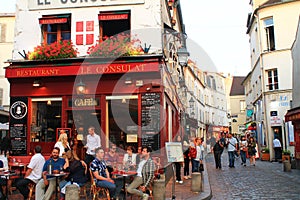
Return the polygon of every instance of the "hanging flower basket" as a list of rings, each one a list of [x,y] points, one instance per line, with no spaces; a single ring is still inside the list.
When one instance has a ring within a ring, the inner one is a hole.
[[[28,52],[27,57],[30,60],[49,60],[65,58],[72,58],[76,57],[78,52],[77,51],[73,45],[71,41],[65,40],[64,41],[60,41],[49,44],[45,44],[39,45],[35,47],[33,52]]]
[[[102,40],[98,41],[96,45],[89,48],[87,53],[91,56],[94,57],[115,57],[126,56],[139,55],[144,54],[144,50],[141,46],[141,41],[138,39],[130,38],[132,37],[128,34],[120,33],[120,34],[110,37],[105,37],[103,42]]]

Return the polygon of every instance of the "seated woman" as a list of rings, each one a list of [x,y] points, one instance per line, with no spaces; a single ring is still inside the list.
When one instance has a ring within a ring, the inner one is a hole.
[[[85,161],[81,161],[75,158],[71,150],[70,150],[66,152],[66,156],[69,161],[69,167],[65,170],[69,172],[69,175],[64,179],[66,180],[61,181],[59,185],[61,189],[61,198],[63,199],[65,195],[66,187],[67,186],[73,183],[74,184],[75,184],[79,187],[83,186],[87,181],[87,175],[86,177],[87,169],[87,165],[83,162]]]
[[[134,151],[134,148],[132,146],[128,146],[127,149],[127,154],[125,154],[123,160],[123,164],[125,169],[127,168],[129,170],[135,170],[136,168],[136,162],[137,154],[132,152]]]
[[[114,166],[115,168],[118,162],[119,158],[119,156],[117,152],[116,153],[117,146],[116,148],[116,144],[111,144],[109,152],[105,154],[105,159],[107,166],[107,168],[110,174],[111,174],[111,171],[112,173]]]

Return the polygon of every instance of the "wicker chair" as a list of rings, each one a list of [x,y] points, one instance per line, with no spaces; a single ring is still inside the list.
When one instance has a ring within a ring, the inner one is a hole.
[[[99,199],[97,200],[101,199],[99,196],[100,193],[100,196],[104,196],[104,198],[101,198],[103,199],[110,200],[110,196],[109,191],[107,188],[104,188],[97,186],[95,181],[94,178],[92,171],[89,168],[90,173],[91,185],[90,193],[93,197],[93,200]]]

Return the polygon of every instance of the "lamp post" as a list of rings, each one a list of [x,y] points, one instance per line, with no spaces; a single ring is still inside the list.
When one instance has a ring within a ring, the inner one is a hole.
[[[184,47],[182,47],[177,50],[178,61],[179,63],[182,67],[187,66],[188,60],[189,55],[190,55],[186,48]]]
[[[190,109],[190,114],[192,118],[194,117],[195,113],[194,114],[194,110],[195,104],[194,106],[195,102],[193,98],[194,97],[191,97],[189,101]]]

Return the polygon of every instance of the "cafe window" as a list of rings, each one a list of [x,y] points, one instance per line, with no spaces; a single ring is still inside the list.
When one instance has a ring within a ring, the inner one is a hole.
[[[38,20],[41,25],[42,29],[42,34],[44,43],[50,44],[56,42],[56,41],[71,40],[71,18],[70,14],[67,14],[63,15],[58,15],[44,16]]]
[[[128,32],[129,34],[130,28],[130,11],[119,11],[115,12],[102,12],[98,15],[100,31],[100,38],[101,40],[105,40],[106,37],[110,37],[123,32]]]
[[[56,129],[61,127],[61,117],[62,99],[60,98],[47,98],[43,99],[32,99],[32,108],[31,113],[32,111],[31,126],[31,142],[55,142],[56,140]]]

